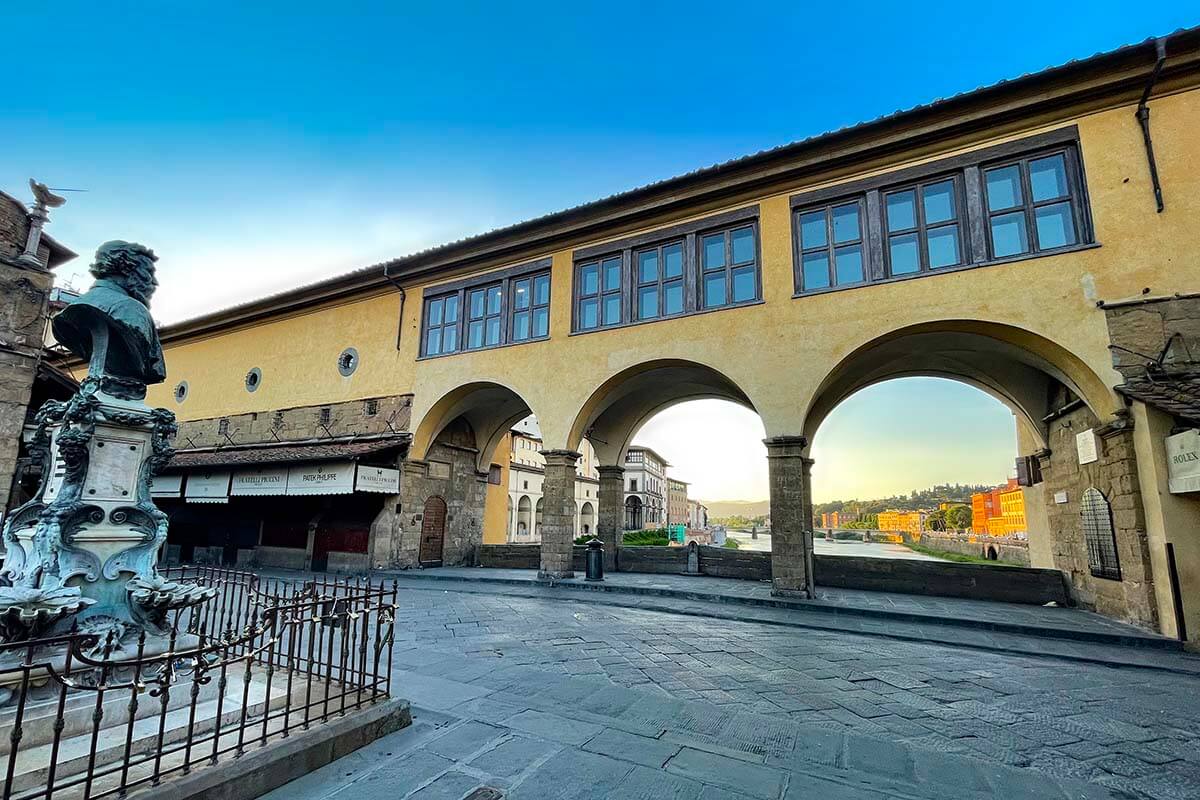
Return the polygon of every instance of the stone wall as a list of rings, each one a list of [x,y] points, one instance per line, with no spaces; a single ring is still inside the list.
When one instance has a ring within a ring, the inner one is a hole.
[[[1027,541],[1003,537],[971,536],[960,534],[927,531],[922,534],[920,544],[931,549],[1005,562],[1022,566],[1030,566],[1029,546]]]
[[[28,220],[25,210],[8,196],[0,194],[0,516],[7,507],[15,473],[22,431],[26,421],[32,388],[43,347],[49,292],[53,282],[51,272],[18,267],[13,260],[23,252],[28,232]],[[43,243],[43,264],[49,252]]]
[[[1078,604],[1086,608],[1157,631],[1157,616],[1146,529],[1131,428],[1122,421],[1102,428],[1094,414],[1086,407],[1079,407],[1051,422],[1049,428],[1049,453],[1041,458],[1048,523],[1053,534],[1053,565],[1067,575]],[[1084,491],[1091,486],[1102,492],[1110,505],[1122,580],[1092,577],[1083,533],[1080,502]],[[1079,465],[1076,436],[1089,429],[1097,432],[1098,460],[1089,464]]]
[[[411,393],[335,403],[324,406],[305,406],[180,422],[175,444],[177,448],[189,448],[270,443],[358,435],[385,434],[409,430],[412,400]],[[329,422],[323,426],[321,422],[323,409],[328,409]],[[221,433],[222,420],[226,422],[227,437]],[[181,405],[171,409],[181,415]]]
[[[1148,364],[1158,364],[1161,356],[1161,367],[1167,371],[1178,370],[1194,373],[1200,360],[1200,297],[1170,297],[1106,308],[1105,313],[1111,344],[1113,367],[1130,382],[1145,377]]]
[[[439,495],[447,504],[443,565],[471,565],[475,563],[482,538],[488,474],[476,470],[477,452],[473,433],[461,419],[447,427],[430,449],[426,460],[406,460],[402,465],[399,513],[386,510],[375,522],[374,567],[379,568],[406,568],[418,566],[421,528],[426,500]],[[390,538],[377,535],[380,530],[388,531]]]

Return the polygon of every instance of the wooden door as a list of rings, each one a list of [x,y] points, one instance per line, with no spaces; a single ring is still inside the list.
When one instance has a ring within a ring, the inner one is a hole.
[[[447,506],[443,498],[436,496],[431,496],[425,503],[423,512],[419,556],[419,562],[423,567],[442,566]]]

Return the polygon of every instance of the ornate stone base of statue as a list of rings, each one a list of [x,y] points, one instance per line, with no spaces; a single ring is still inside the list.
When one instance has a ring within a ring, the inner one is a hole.
[[[119,659],[123,650],[158,646],[168,612],[210,599],[216,590],[167,582],[156,572],[157,555],[167,536],[167,516],[154,506],[150,491],[152,477],[171,459],[175,417],[166,409],[150,409],[143,401],[146,384],[165,378],[157,335],[145,304],[154,288],[154,254],[142,246],[112,241],[99,249],[92,271],[98,279],[93,289],[68,306],[54,321],[55,335],[79,356],[90,359],[88,375],[77,394],[65,403],[50,401],[38,411],[32,449],[42,453],[44,480],[35,498],[12,513],[2,533],[7,553],[1,576],[8,586],[0,586],[0,641],[6,643],[59,635],[71,630],[94,633],[114,646],[110,656]]]

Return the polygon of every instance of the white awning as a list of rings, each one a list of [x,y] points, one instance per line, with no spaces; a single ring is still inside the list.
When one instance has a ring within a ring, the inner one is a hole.
[[[234,496],[256,496],[283,495],[287,494],[289,469],[285,466],[263,467],[237,471],[233,473],[230,494]]]
[[[346,461],[291,466],[288,473],[287,495],[314,495],[347,494],[354,493],[355,462]]]
[[[355,487],[356,491],[390,494],[399,494],[400,474],[399,469],[359,464],[357,468]]]
[[[181,496],[183,484],[183,474],[177,474],[175,475],[158,475],[154,477],[151,486],[151,495],[154,497],[162,497],[177,498]]]
[[[231,472],[226,470],[207,472],[194,472],[189,474],[187,478],[185,498],[188,502],[224,503],[228,501]]]

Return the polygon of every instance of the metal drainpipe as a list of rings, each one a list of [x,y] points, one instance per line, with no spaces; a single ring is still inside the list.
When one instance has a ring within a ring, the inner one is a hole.
[[[390,263],[384,265],[383,275],[385,279],[395,287],[400,294],[399,318],[396,341],[396,348],[399,352],[401,346],[402,335],[404,318],[403,317],[406,298],[406,293],[403,287],[394,279],[390,276],[389,271]]]
[[[1166,59],[1165,41],[1161,38],[1156,40],[1157,60],[1138,105],[1135,116],[1139,123],[1142,131],[1158,214],[1164,210],[1164,203],[1162,190],[1157,168],[1150,128],[1150,111],[1148,107],[1148,100]]]

